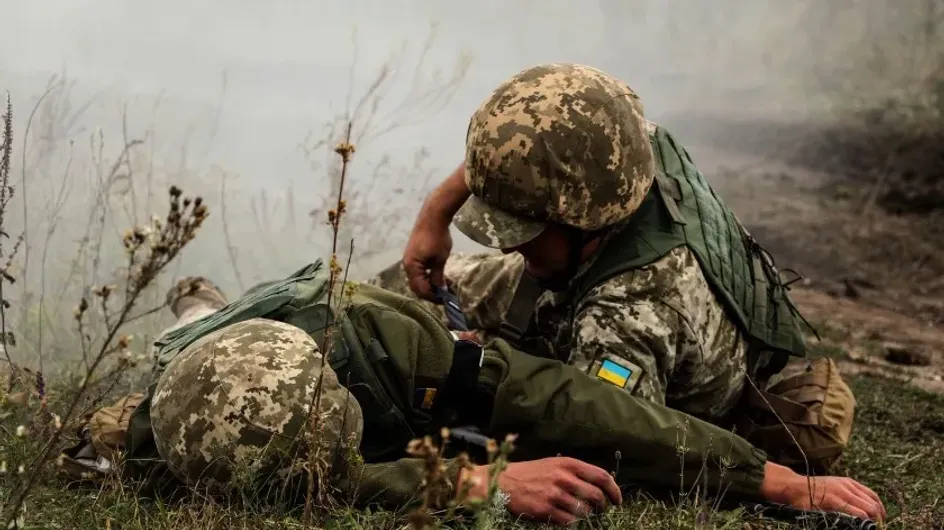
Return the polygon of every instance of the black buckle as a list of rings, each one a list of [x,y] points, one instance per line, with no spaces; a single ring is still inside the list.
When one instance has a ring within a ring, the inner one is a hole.
[[[458,297],[452,293],[445,287],[441,287],[433,285],[433,291],[438,300],[443,304],[448,322],[448,328],[458,331],[469,331],[468,325],[459,303]]]

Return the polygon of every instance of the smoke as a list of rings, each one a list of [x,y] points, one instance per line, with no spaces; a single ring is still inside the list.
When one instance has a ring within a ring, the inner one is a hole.
[[[332,147],[339,137],[338,119],[372,93],[357,120],[360,134],[347,188],[352,197],[350,222],[361,223],[345,235],[355,238],[354,276],[364,276],[397,259],[423,195],[461,161],[468,117],[494,86],[519,70],[544,61],[592,64],[624,79],[642,96],[648,118],[666,123],[687,140],[685,118],[697,115],[799,116],[815,111],[816,93],[861,45],[868,32],[878,30],[888,2],[848,0],[844,2],[732,0],[587,0],[480,0],[473,2],[399,0],[348,2],[273,0],[269,2],[98,0],[0,0],[0,89],[10,91],[16,115],[16,186],[29,205],[8,218],[27,230],[29,277],[23,283],[25,305],[34,304],[38,292],[55,293],[68,302],[77,243],[90,234],[89,206],[103,193],[108,197],[109,217],[100,223],[103,245],[116,244],[121,230],[163,207],[162,187],[172,183],[206,198],[212,217],[175,273],[209,276],[229,293],[292,271],[323,254],[329,234],[323,206],[337,186]],[[106,178],[130,139],[144,142],[106,187]],[[84,281],[105,281],[107,274],[84,272]],[[379,93],[370,87],[389,68]],[[457,249],[477,248],[457,235]]]
[[[539,62],[560,61],[588,62],[619,75],[639,91],[653,117],[672,115],[692,108],[729,104],[724,91],[757,89],[769,83],[778,66],[784,67],[786,28],[797,16],[799,3],[762,2],[746,0],[717,2],[602,0],[595,2],[545,0],[454,2],[419,1],[339,2],[285,0],[262,3],[237,3],[220,0],[150,2],[114,0],[48,0],[25,2],[3,1],[5,25],[0,40],[2,77],[18,108],[26,109],[51,74],[66,72],[83,94],[107,90],[102,102],[83,116],[88,125],[115,122],[114,113],[124,101],[135,100],[144,108],[151,98],[163,97],[157,123],[178,141],[195,119],[214,112],[224,71],[228,81],[218,133],[206,159],[270,182],[305,173],[294,145],[344,103],[352,89],[350,71],[354,62],[353,91],[363,90],[393,51],[407,43],[415,47],[426,38],[431,23],[437,24],[436,41],[427,58],[428,67],[449,70],[464,51],[475,61],[452,103],[435,117],[409,130],[409,139],[399,137],[392,149],[412,143],[429,147],[434,162],[445,167],[461,157],[463,135],[469,113],[494,85],[518,70]],[[195,130],[194,149],[203,147]]]

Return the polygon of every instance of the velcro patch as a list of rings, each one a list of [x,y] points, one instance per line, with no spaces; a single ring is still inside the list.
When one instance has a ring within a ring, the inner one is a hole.
[[[611,354],[605,354],[591,365],[590,375],[626,390],[631,393],[637,385],[641,377],[643,372],[642,368],[627,360]]]
[[[427,411],[431,409],[434,405],[437,392],[437,388],[416,388],[414,402],[417,403],[422,410]]]

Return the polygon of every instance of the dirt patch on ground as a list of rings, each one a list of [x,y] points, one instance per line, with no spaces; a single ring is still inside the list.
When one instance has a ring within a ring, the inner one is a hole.
[[[819,291],[801,288],[793,290],[793,298],[805,317],[817,326],[821,341],[810,341],[820,352],[837,353],[840,369],[847,374],[864,374],[889,378],[908,383],[928,391],[944,394],[944,328],[920,320],[902,313]]]

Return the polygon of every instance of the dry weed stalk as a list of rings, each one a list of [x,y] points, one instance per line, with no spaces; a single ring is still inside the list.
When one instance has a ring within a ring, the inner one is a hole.
[[[408,514],[408,519],[414,530],[422,530],[429,527],[439,527],[439,520],[452,520],[461,508],[468,509],[473,515],[477,528],[490,528],[506,514],[505,500],[499,489],[498,479],[507,467],[517,435],[509,434],[500,445],[493,439],[488,439],[486,447],[489,470],[486,498],[482,499],[469,498],[470,491],[479,484],[474,482],[475,478],[470,476],[457,491],[456,485],[451,482],[447,473],[447,463],[444,456],[450,437],[449,428],[443,428],[440,435],[443,442],[438,447],[430,436],[411,440],[407,447],[407,454],[423,460],[425,473],[421,485],[423,496],[422,504]],[[455,466],[459,473],[463,470],[472,471],[474,467],[467,453],[462,451],[455,459]],[[434,513],[440,513],[441,517],[437,518]]]
[[[124,325],[135,318],[132,312],[142,294],[192,240],[208,215],[208,211],[201,198],[182,198],[182,191],[173,185],[169,190],[169,211],[164,221],[155,217],[149,226],[139,226],[127,231],[122,240],[127,256],[127,268],[124,272],[125,285],[123,289],[110,285],[102,286],[92,290],[101,308],[104,324],[104,336],[93,357],[89,355],[92,340],[87,331],[86,316],[91,304],[86,296],[81,299],[75,311],[75,319],[82,339],[83,357],[88,363],[81,383],[56,428],[29,467],[24,479],[15,490],[14,501],[7,506],[7,527],[12,524],[40,474],[42,468],[48,461],[86,392],[93,382],[98,368],[105,362],[120,354],[117,363],[119,368],[127,366],[130,360],[129,348],[131,336],[118,334]],[[116,292],[120,292],[124,295],[116,309],[110,306]]]
[[[306,467],[307,479],[303,520],[306,527],[311,523],[316,506],[323,506],[326,499],[325,491],[332,459],[329,455],[323,454],[321,425],[325,415],[320,411],[323,386],[323,375],[329,355],[333,348],[334,325],[338,318],[342,318],[344,294],[353,295],[350,290],[341,289],[336,311],[331,309],[332,300],[338,280],[343,271],[342,286],[347,283],[347,273],[353,253],[353,239],[350,246],[348,267],[341,268],[337,254],[340,224],[345,212],[344,187],[349,165],[355,148],[351,141],[353,122],[349,121],[344,139],[336,145],[335,151],[340,158],[340,183],[336,200],[336,207],[328,211],[328,222],[332,230],[332,246],[329,267],[329,277],[326,304],[329,309],[326,313],[325,330],[325,338],[321,361],[321,368],[312,399],[311,411],[308,422],[310,427],[306,433],[309,450]],[[338,446],[344,444],[345,440],[338,440]],[[337,315],[332,323],[331,319],[332,313]]]
[[[415,530],[421,530],[436,523],[430,510],[438,510],[444,506],[453,489],[451,483],[446,476],[446,466],[442,456],[448,442],[449,432],[446,428],[441,432],[442,444],[441,448],[434,444],[431,436],[425,436],[420,439],[414,439],[407,445],[407,453],[412,456],[423,460],[425,474],[421,486],[423,493],[423,502],[418,508],[409,514],[409,520]]]
[[[13,114],[12,105],[9,93],[7,93],[5,109],[2,116],[3,132],[0,142],[0,260],[6,258],[6,262],[0,265],[0,346],[3,350],[5,358],[10,366],[11,376],[8,386],[12,387],[13,380],[19,377],[19,370],[10,357],[8,347],[15,347],[15,338],[12,332],[8,331],[6,319],[6,311],[11,306],[4,295],[4,284],[8,283],[12,285],[16,281],[11,272],[12,261],[16,255],[23,241],[23,234],[16,238],[12,248],[8,254],[4,244],[11,238],[6,227],[6,214],[15,189],[9,184],[13,138],[13,131],[12,118]]]
[[[444,75],[437,69],[428,67],[429,53],[433,48],[437,33],[435,24],[421,46],[414,64],[406,64],[406,45],[394,51],[375,77],[370,80],[360,101],[348,100],[346,108],[353,110],[324,124],[323,136],[312,143],[311,136],[298,146],[314,171],[322,172],[326,165],[322,159],[333,160],[335,155],[332,142],[353,121],[359,125],[349,140],[363,151],[366,146],[397,134],[404,128],[420,123],[446,107],[454,96],[468,72],[472,59],[461,54],[454,69]],[[417,148],[410,162],[396,163],[389,155],[383,154],[375,161],[366,161],[371,168],[358,183],[345,182],[344,199],[348,206],[347,223],[341,229],[342,237],[358,240],[360,260],[370,260],[406,240],[411,223],[403,223],[405,209],[411,210],[426,193],[438,169],[426,167],[430,153],[424,148]],[[342,185],[339,173],[332,164],[327,169],[326,192],[308,211],[311,222],[308,238],[310,243],[326,212],[335,207],[333,203]],[[395,95],[396,89],[401,82],[401,72],[410,72],[412,76],[405,80],[402,97]]]

